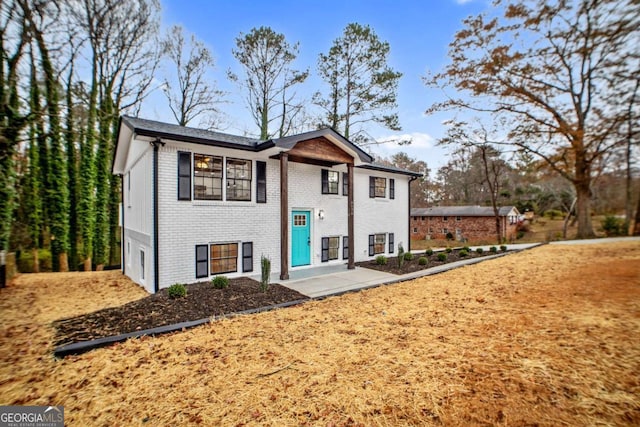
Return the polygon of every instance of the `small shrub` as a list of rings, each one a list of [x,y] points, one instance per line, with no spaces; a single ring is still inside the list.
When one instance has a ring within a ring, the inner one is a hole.
[[[187,292],[185,285],[177,283],[172,285],[168,288],[168,296],[173,299],[177,298],[181,298],[186,296]]]
[[[467,257],[469,254],[470,253],[466,250],[463,249],[459,251],[458,255],[461,257]]]
[[[493,246],[490,247],[490,252],[493,253],[497,253],[497,247]]]
[[[447,232],[449,233],[446,233],[446,239],[449,241],[453,240],[454,238],[453,234],[451,232]]]
[[[426,256],[430,256],[433,255],[434,251],[433,253],[433,250],[430,248],[426,250],[425,253]]]
[[[227,287],[229,283],[228,277],[224,276],[215,276],[211,281],[214,288],[219,289],[223,289]]]
[[[471,252],[471,248],[469,246],[465,246],[461,249],[466,251],[468,252]]]
[[[550,209],[544,212],[544,216],[550,219],[562,218],[564,216],[562,212],[560,210]]]
[[[516,239],[521,239],[525,236],[525,232],[520,230],[518,231],[517,231],[516,235]]]
[[[386,265],[387,263],[387,257],[383,255],[380,255],[375,258],[376,265]]]
[[[425,257],[420,257],[418,260],[418,264],[422,266],[427,265],[428,263],[428,259]]]
[[[439,253],[437,256],[438,261],[442,261],[442,262],[447,260],[448,256],[448,254],[446,253]]]
[[[618,236],[623,235],[624,222],[623,219],[617,217],[612,215],[607,215],[601,222],[601,226],[607,237]]]
[[[405,252],[403,246],[400,244],[398,247],[398,255],[397,260],[398,268],[402,268],[403,265],[405,260],[405,256],[404,258]]]
[[[484,252],[483,248],[480,247],[476,249],[476,251],[478,254],[482,254]]]
[[[415,258],[414,257],[413,253],[409,252],[405,252],[404,255],[405,262],[406,261],[411,261]]]
[[[500,248],[502,252],[506,252],[507,250],[507,246],[505,245],[501,245]]]
[[[33,252],[29,250],[16,251],[18,271],[22,273],[34,273],[33,258]],[[38,263],[40,272],[49,272],[53,271],[52,266],[52,256],[50,251],[46,249],[38,249]]]
[[[447,254],[452,252],[453,249],[451,247],[447,247],[446,250],[446,252]]]
[[[261,280],[260,287],[261,291],[266,292],[268,289],[270,280],[271,268],[271,262],[269,257],[262,255],[261,258]]]

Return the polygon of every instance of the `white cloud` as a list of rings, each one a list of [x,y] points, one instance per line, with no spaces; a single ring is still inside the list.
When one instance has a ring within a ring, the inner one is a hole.
[[[411,133],[383,136],[377,139],[378,145],[370,145],[366,147],[371,154],[387,158],[399,152],[404,152],[414,159],[424,161],[434,170],[444,165],[448,159],[448,153],[447,148],[436,146],[436,139],[427,133],[415,132]],[[411,138],[411,144],[407,145],[400,145],[393,141]]]
[[[455,0],[457,4],[463,5],[469,3],[474,0]]]
[[[379,138],[377,140],[380,144],[384,144],[390,146],[403,148],[408,146],[405,145],[401,146],[395,141],[402,141],[411,140],[410,146],[414,148],[423,148],[427,149],[433,147],[435,143],[435,139],[431,135],[424,133],[416,132],[411,133],[398,135],[391,135]]]

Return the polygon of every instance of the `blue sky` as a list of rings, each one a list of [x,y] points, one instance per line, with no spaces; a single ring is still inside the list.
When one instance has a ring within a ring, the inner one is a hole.
[[[300,53],[294,65],[298,69],[310,68],[311,75],[298,91],[301,96],[308,99],[314,91],[325,89],[322,82],[316,75],[316,66],[319,53],[328,51],[334,39],[340,37],[346,25],[352,22],[370,26],[382,40],[389,42],[391,49],[389,63],[395,69],[403,73],[398,92],[399,115],[403,132],[392,132],[376,126],[369,128],[369,134],[378,140],[395,135],[412,135],[414,143],[410,146],[400,147],[385,143],[370,150],[375,154],[386,156],[398,151],[404,151],[417,159],[426,161],[430,168],[435,169],[446,162],[446,150],[434,146],[436,138],[442,136],[444,127],[440,124],[448,115],[425,117],[424,110],[441,94],[425,87],[421,79],[427,69],[438,70],[447,63],[447,48],[463,19],[481,12],[489,6],[487,0],[340,0],[275,0],[271,1],[227,0],[210,1],[200,0],[161,0],[163,29],[178,24],[204,42],[214,55],[216,66],[211,75],[216,81],[219,88],[227,92],[227,103],[222,107],[227,117],[225,132],[239,134],[256,131],[238,88],[226,80],[226,71],[230,69],[240,74],[240,69],[231,52],[239,33],[248,33],[253,27],[268,26],[284,35],[290,43],[300,42]],[[153,96],[153,101],[142,108],[141,116],[171,122],[172,118],[163,97]]]

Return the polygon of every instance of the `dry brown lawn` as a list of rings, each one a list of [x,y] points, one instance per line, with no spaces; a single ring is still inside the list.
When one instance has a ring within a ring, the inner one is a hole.
[[[142,338],[61,360],[52,358],[53,320],[140,298],[145,293],[115,272],[23,275],[0,293],[0,404],[64,405],[67,425],[144,425],[395,426],[454,425],[640,425],[640,243],[632,242],[571,246],[548,245],[431,277],[303,304],[293,308],[224,320],[171,335]]]

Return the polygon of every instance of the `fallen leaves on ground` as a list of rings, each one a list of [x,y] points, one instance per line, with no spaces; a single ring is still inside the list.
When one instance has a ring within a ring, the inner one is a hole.
[[[61,360],[52,358],[52,321],[141,298],[144,292],[114,272],[22,275],[0,293],[0,404],[64,405],[67,425],[320,425],[324,426],[473,425],[640,425],[640,345],[640,246],[637,241],[575,246],[548,245],[433,276],[308,303],[291,308],[225,320],[165,336],[145,337]]]

